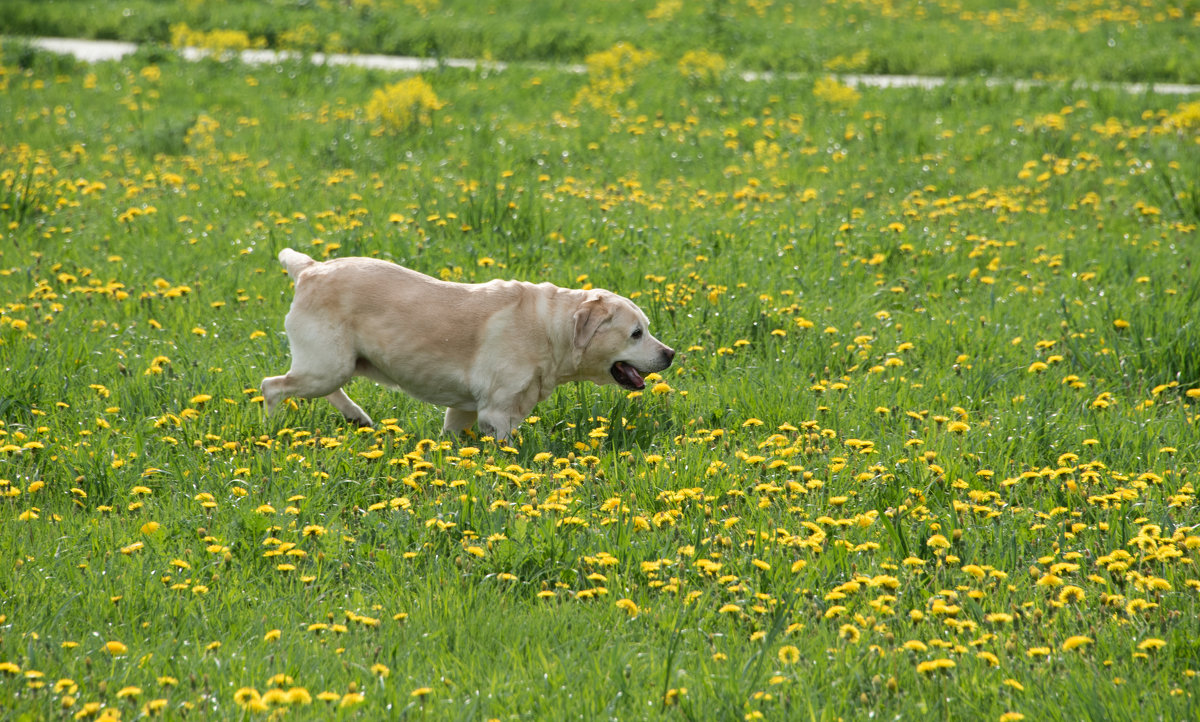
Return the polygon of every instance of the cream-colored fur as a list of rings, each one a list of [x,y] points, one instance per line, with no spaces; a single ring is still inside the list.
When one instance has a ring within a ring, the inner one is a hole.
[[[287,375],[264,378],[262,391],[269,414],[287,397],[326,397],[348,420],[370,426],[371,418],[341,389],[354,375],[400,388],[417,399],[447,407],[443,432],[458,433],[478,421],[481,432],[503,441],[556,386],[569,381],[591,381],[598,384],[618,383],[629,389],[644,387],[643,375],[669,367],[676,352],[649,335],[647,317],[632,301],[607,291],[562,289],[553,285],[496,280],[480,284],[447,283],[386,261],[355,257],[318,262],[295,250],[285,249],[278,256],[295,283],[295,297],[285,320],[293,361]]]

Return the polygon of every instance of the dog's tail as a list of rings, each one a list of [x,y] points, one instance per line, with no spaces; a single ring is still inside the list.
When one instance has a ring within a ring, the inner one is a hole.
[[[298,279],[301,272],[310,266],[317,262],[309,256],[289,248],[285,248],[279,253],[278,258],[281,263],[286,269],[290,277],[294,280]]]

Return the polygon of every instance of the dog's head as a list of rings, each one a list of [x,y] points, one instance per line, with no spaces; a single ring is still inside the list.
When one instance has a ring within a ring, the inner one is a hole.
[[[668,368],[676,352],[649,334],[647,317],[632,301],[607,291],[592,291],[574,313],[574,346],[579,376],[599,384],[616,383],[627,389],[638,390],[645,388],[644,375]]]

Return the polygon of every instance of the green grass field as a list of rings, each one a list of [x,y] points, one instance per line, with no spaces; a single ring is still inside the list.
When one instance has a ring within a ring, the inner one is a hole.
[[[771,0],[610,0],[603,2],[448,0],[105,0],[16,0],[0,4],[0,29],[12,34],[119,39],[169,44],[187,36],[190,43],[246,43],[305,51],[383,53],[424,56],[579,62],[622,41],[652,50],[673,61],[698,48],[717,50],[744,69],[819,72],[911,73],[960,77],[1003,76],[1063,79],[1200,82],[1200,55],[1193,50],[1200,27],[1200,0],[1104,0],[1016,3],[999,0],[828,0],[800,3]]]
[[[1199,102],[1189,99],[1050,85],[1022,92],[972,79],[935,90],[854,90],[822,76],[743,83],[734,55],[672,53],[641,41],[587,51],[588,72],[443,70],[412,78],[295,62],[259,67],[212,60],[190,65],[153,46],[122,62],[83,66],[7,39],[0,47],[0,711],[2,719],[630,719],[1189,720],[1200,717],[1200,518],[1195,487],[1200,445]],[[379,426],[351,429],[325,401],[301,402],[265,419],[257,384],[289,365],[282,323],[292,290],[274,255],[287,245],[320,257],[374,254],[450,280],[509,278],[608,288],[636,299],[680,357],[641,394],[591,386],[564,387],[535,410],[511,443],[439,437],[441,411],[360,379],[350,390]],[[681,9],[680,39],[705,32]]]

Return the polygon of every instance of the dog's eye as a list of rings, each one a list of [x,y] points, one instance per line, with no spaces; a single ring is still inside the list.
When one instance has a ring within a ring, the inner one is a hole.
[[[641,328],[637,328],[631,333],[631,338],[635,339],[640,339],[643,335],[643,331]]]

